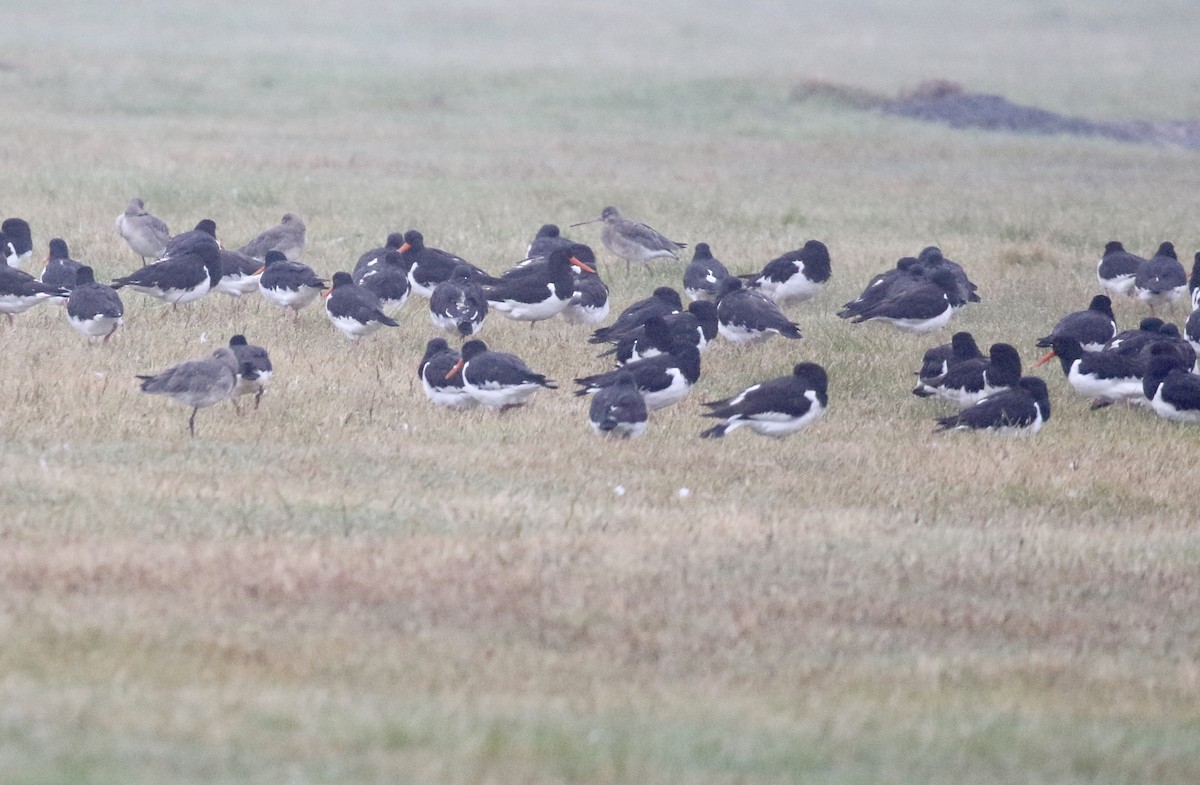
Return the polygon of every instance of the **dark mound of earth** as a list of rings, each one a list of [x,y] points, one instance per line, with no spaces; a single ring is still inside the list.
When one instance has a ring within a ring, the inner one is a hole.
[[[794,100],[827,100],[860,109],[874,109],[882,112],[962,129],[968,128],[1019,133],[1053,135],[1061,134],[1107,138],[1126,142],[1172,144],[1200,150],[1200,122],[1190,121],[1148,122],[1144,121],[1098,121],[1064,115],[1040,108],[1013,103],[1002,96],[967,92],[961,85],[943,80],[926,82],[893,98],[854,87],[810,79],[797,85],[791,93]]]

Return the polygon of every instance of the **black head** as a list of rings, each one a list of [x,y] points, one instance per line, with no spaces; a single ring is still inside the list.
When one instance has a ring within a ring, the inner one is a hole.
[[[1177,259],[1175,248],[1171,242],[1162,242],[1155,254],[1157,256],[1164,256],[1173,259]]]
[[[1178,326],[1172,323],[1165,323],[1158,329],[1158,334],[1166,338],[1173,339],[1182,339]]]
[[[954,333],[951,340],[952,354],[957,359],[969,359],[982,355],[972,334],[965,331]]]
[[[670,348],[672,340],[672,336],[669,328],[666,322],[660,317],[655,316],[645,321],[644,328],[645,334],[651,345],[661,351],[665,351]]]
[[[404,241],[404,237],[403,233],[397,232],[392,232],[387,235],[385,242],[385,247],[392,250],[397,249],[403,245]]]
[[[69,258],[69,252],[67,244],[62,238],[53,238],[49,244],[49,259],[65,259]]]
[[[6,235],[18,253],[24,253],[33,249],[31,229],[28,222],[20,218],[11,218],[4,220],[0,226],[0,230]]]
[[[444,338],[439,337],[428,340],[426,349],[422,359],[418,367],[418,376],[420,376],[423,366],[434,356],[444,351],[451,351],[448,343]]]
[[[87,266],[83,266],[76,271],[76,286],[95,283],[95,280],[93,268]]]
[[[907,272],[912,270],[919,264],[919,260],[913,257],[903,257],[896,262],[896,269]]]
[[[229,343],[229,347],[240,346],[244,346],[248,345],[247,340],[243,334],[238,334],[231,337]]]
[[[216,237],[216,225],[214,221],[208,218],[200,220],[195,227],[195,231],[203,232],[211,236],[215,239]]]
[[[814,281],[821,281],[828,280],[831,270],[831,261],[827,246],[823,242],[815,240],[808,240],[801,250],[801,256],[804,262],[806,275]]]
[[[423,235],[418,231],[414,229],[410,229],[404,233],[404,243],[400,247],[402,251],[420,251],[424,249]],[[403,246],[408,246],[407,250]]]
[[[264,266],[268,267],[275,263],[287,261],[287,257],[283,252],[276,250],[269,250],[264,257]]]
[[[815,390],[822,395],[826,394],[828,383],[827,373],[823,367],[818,364],[810,362],[805,362],[794,365],[793,376],[802,380],[807,388]]]
[[[709,322],[715,323],[717,319],[717,307],[714,302],[707,300],[699,300],[690,303],[687,310],[695,316],[699,320],[702,325]]]
[[[474,339],[463,344],[461,351],[462,359],[469,360],[489,350],[487,344],[482,340],[478,339]]]
[[[1084,355],[1084,351],[1081,344],[1077,339],[1067,336],[1059,336],[1054,339],[1052,346],[1053,352],[1062,362],[1065,370],[1069,369],[1070,364]]]
[[[1048,388],[1044,380],[1039,377],[1030,376],[1020,378],[1017,384],[1018,387],[1026,391],[1037,403],[1041,404],[1043,420],[1048,420],[1050,415],[1049,406],[1049,397]]]
[[[718,300],[727,295],[740,290],[744,289],[744,282],[736,276],[730,275],[720,281],[717,293]]]
[[[710,247],[707,243],[697,243],[694,249],[694,253],[693,260],[707,260],[713,258]]]
[[[939,247],[935,246],[930,246],[923,249],[919,254],[918,259],[921,263],[930,264],[940,263],[944,258],[943,254]]]
[[[656,288],[653,292],[653,297],[671,305],[676,310],[682,310],[682,302],[679,294],[674,288],[664,286]]]
[[[1123,245],[1120,241],[1110,241],[1105,246],[1103,255],[1106,256],[1113,253],[1122,253],[1126,251]]]
[[[394,250],[389,250],[384,254],[382,262],[386,266],[393,265],[406,271],[411,268],[412,257],[406,254],[400,253]]]
[[[1139,323],[1138,330],[1143,332],[1158,333],[1164,324],[1163,320],[1156,317],[1145,317]]]
[[[466,283],[471,281],[473,276],[473,272],[470,266],[463,264],[458,264],[453,269],[449,279],[461,283]]]
[[[941,288],[949,292],[957,290],[957,284],[953,274],[950,270],[943,268],[938,268],[930,277],[930,281]]]
[[[1106,295],[1097,295],[1092,298],[1089,304],[1088,310],[1098,312],[1107,315],[1110,319],[1113,318],[1111,299]]]
[[[991,346],[989,353],[990,365],[989,378],[993,385],[1011,386],[1017,384],[1021,375],[1021,361],[1018,351],[1012,345],[1005,343],[996,343]]]
[[[566,248],[569,253],[568,260],[575,269],[581,272],[597,273],[596,257],[591,248],[584,244],[576,243]],[[584,267],[589,268],[585,271]]]
[[[560,236],[560,230],[558,226],[553,224],[546,224],[541,227],[535,235],[535,239],[540,238],[555,238]]]
[[[342,286],[351,285],[354,283],[350,273],[343,271],[338,272],[335,272],[332,278],[332,288],[336,289]]]

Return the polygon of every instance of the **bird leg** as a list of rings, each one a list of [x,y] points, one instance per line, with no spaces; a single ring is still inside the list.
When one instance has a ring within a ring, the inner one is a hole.
[[[264,389],[260,387],[257,391],[255,397],[255,410],[257,410],[264,391]]]
[[[199,407],[194,407],[193,411],[189,420],[189,432],[192,438],[194,438],[194,420],[197,413]]]

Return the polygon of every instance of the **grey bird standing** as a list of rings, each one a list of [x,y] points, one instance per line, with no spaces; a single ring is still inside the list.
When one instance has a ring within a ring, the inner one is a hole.
[[[189,422],[189,433],[194,437],[194,420],[199,409],[213,405],[231,396],[237,384],[239,365],[237,357],[233,350],[224,346],[205,359],[189,361],[173,366],[156,375],[138,375],[142,392],[165,395],[186,406],[193,407]]]
[[[143,200],[136,197],[130,200],[124,212],[117,217],[115,227],[120,236],[126,241],[133,251],[141,256],[144,264],[146,259],[159,259],[163,254],[171,235],[169,228],[162,220],[147,211]]]
[[[615,206],[606,206],[598,218],[570,225],[574,227],[602,221],[604,225],[601,236],[602,243],[615,255],[626,260],[628,270],[631,262],[645,262],[661,258],[670,258],[678,260],[677,251],[686,247],[685,243],[674,242],[649,226],[623,217]]]

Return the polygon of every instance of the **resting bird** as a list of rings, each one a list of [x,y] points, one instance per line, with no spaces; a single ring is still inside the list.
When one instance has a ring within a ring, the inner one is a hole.
[[[748,281],[748,285],[757,289],[781,306],[806,301],[816,296],[831,277],[831,262],[828,250],[824,243],[816,240],[808,240],[802,248],[782,255],[769,262],[760,273],[742,277]]]
[[[1008,435],[1031,435],[1038,432],[1051,415],[1048,389],[1044,381],[1037,377],[1022,377],[1015,387],[991,395],[957,414],[937,419],[938,426],[934,431],[957,430],[986,430]]]
[[[723,420],[719,424],[701,433],[701,438],[720,438],[730,431],[745,426],[759,434],[776,438],[781,438],[796,432],[823,416],[828,406],[828,379],[825,369],[816,363],[806,362],[795,365],[791,375],[758,383],[729,398],[703,404],[712,410],[703,415]]]
[[[1156,308],[1172,304],[1180,297],[1187,288],[1187,275],[1177,258],[1173,243],[1163,242],[1153,257],[1140,266],[1134,280],[1134,292],[1138,298],[1149,305],[1154,315]]]
[[[597,435],[608,435],[624,438],[633,438],[642,436],[647,429],[648,411],[646,404],[631,373],[618,374],[612,385],[600,389],[592,399],[588,417],[591,428]]]

